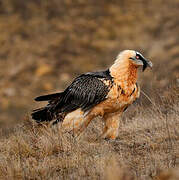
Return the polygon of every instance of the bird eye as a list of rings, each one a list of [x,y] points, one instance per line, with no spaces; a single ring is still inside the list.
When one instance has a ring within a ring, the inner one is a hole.
[[[141,58],[137,55],[136,58],[137,59]]]

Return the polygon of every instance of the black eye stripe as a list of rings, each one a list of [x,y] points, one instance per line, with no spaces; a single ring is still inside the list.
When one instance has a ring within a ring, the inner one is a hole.
[[[140,53],[136,52],[136,59],[140,59],[143,60],[144,58]],[[137,58],[138,57],[140,58]]]
[[[138,52],[137,51],[135,57],[130,57],[130,59],[134,60],[139,59],[137,60],[142,60],[142,61],[146,59]]]

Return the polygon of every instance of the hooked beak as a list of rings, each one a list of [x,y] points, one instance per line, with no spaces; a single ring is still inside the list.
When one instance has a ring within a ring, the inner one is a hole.
[[[144,58],[142,59],[143,65],[143,69],[142,69],[144,73],[144,71],[148,66],[149,68],[150,66],[151,70],[153,65],[152,62]]]
[[[143,57],[141,54],[137,53],[136,57],[130,57],[130,59],[132,59],[134,64],[138,65],[139,66],[143,66],[142,70],[144,71],[147,67],[148,67],[152,68],[153,64],[152,66],[152,62]]]

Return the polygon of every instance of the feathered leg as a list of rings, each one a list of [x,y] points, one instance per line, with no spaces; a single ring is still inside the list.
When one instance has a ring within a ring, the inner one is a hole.
[[[104,113],[104,112],[103,108],[99,107],[94,107],[94,108],[83,116],[84,117],[82,122],[80,126],[79,127],[74,129],[74,134],[77,136],[79,136],[87,127],[91,121],[93,119],[98,116],[99,116],[103,117]]]
[[[100,136],[103,138],[112,139],[116,139],[117,135],[118,137],[119,122],[119,118],[121,114],[122,113],[117,112],[115,113],[108,114],[104,116],[105,126],[103,132],[104,133]]]
[[[63,127],[61,128],[65,131],[77,131],[74,129],[78,129],[83,123],[85,119],[84,120],[84,115],[83,111],[80,110],[82,109],[78,109],[72,112],[67,114],[64,119],[61,127],[59,128]]]
[[[74,130],[73,131],[75,136],[78,137],[87,127],[91,121],[95,116],[92,114],[90,114],[85,117],[84,118],[80,126],[77,127],[79,128],[74,128]]]

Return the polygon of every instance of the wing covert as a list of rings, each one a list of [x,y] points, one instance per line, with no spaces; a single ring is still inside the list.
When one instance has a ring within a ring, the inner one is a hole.
[[[68,104],[72,106],[73,107],[78,107],[82,108],[82,110],[86,111],[90,109],[92,107],[104,100],[105,100],[106,97],[110,89],[111,88],[102,81],[106,79],[104,78],[100,78],[90,74],[83,74],[75,79],[72,83],[64,92],[65,95],[63,100],[64,104]],[[66,111],[65,105],[63,111]]]

